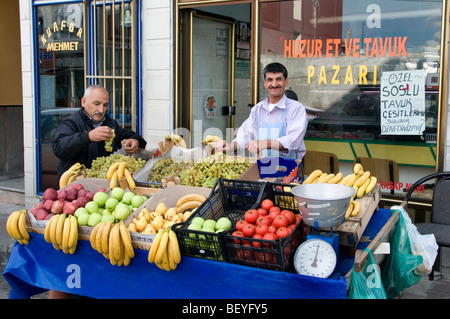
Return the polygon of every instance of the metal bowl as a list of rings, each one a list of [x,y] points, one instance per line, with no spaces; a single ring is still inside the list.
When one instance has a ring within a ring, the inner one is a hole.
[[[306,224],[318,228],[325,228],[338,226],[344,221],[346,212],[351,199],[355,194],[356,190],[352,187],[339,184],[315,183],[296,186],[291,189],[291,192],[294,196],[303,219]]]

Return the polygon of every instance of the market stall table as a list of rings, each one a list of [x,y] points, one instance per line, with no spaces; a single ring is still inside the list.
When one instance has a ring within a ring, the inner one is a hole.
[[[177,299],[250,299],[254,298],[267,299],[287,299],[294,298],[325,299],[329,298],[338,299],[347,297],[347,282],[344,276],[351,268],[353,257],[340,256],[336,275],[331,278],[324,279],[289,273],[183,256],[177,269],[169,272],[160,269],[147,261],[148,251],[135,248],[135,256],[128,267],[112,266],[109,261],[91,247],[89,241],[80,240],[75,254],[71,255],[55,250],[52,245],[46,242],[41,234],[32,233],[28,246],[15,243],[3,275],[11,287],[10,298],[27,298],[50,289],[95,298],[122,299],[126,298]],[[373,238],[390,217],[390,210],[380,209],[373,214],[364,236]],[[367,242],[361,244],[363,249],[367,246]]]

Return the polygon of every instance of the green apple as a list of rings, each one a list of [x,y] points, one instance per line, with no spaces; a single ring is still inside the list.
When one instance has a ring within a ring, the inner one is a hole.
[[[107,196],[109,195],[104,192],[99,191],[94,194],[93,201],[97,203],[98,205],[98,207],[104,207],[105,204],[108,198],[110,198]]]
[[[202,231],[213,233],[215,232],[214,228],[210,227],[202,227]]]
[[[202,226],[202,228],[209,228],[213,229],[213,233],[216,227],[216,221],[212,219],[208,219],[207,221],[206,219]]]
[[[203,224],[205,221],[202,217],[198,216],[196,217],[194,217],[191,222],[191,226],[193,224],[198,224],[196,225],[200,226],[200,229],[203,225]]]
[[[117,205],[116,209],[115,210],[115,218],[119,220],[124,220],[130,215],[131,211],[128,207],[129,206],[123,205]]]
[[[98,209],[99,207],[97,202],[93,201],[88,201],[90,202],[86,203],[85,208],[87,209],[90,214],[97,213],[98,213]]]
[[[114,211],[116,207],[119,202],[119,200],[113,197],[109,197],[105,204],[105,208],[110,211]]]
[[[111,215],[103,215],[101,219],[101,222],[105,222],[114,221],[115,219],[115,217]]]
[[[132,206],[137,208],[141,206],[144,202],[144,198],[143,200],[142,196],[134,196],[131,200],[131,202]]]
[[[111,197],[117,199],[119,201],[121,201],[125,193],[125,190],[120,187],[114,187],[111,191]]]
[[[101,222],[102,217],[103,216],[97,213],[92,213],[89,218],[88,222],[88,226],[94,227],[99,223]]]
[[[187,228],[187,229],[192,230],[201,231],[202,229],[202,228],[199,224],[193,223],[191,223]],[[192,238],[197,238],[197,234],[191,233],[188,235]]]
[[[101,212],[102,216],[108,215],[112,215],[112,212],[107,209],[103,209],[102,214]]]
[[[231,229],[232,224],[230,220],[226,217],[222,217],[217,220],[215,229],[220,230],[227,230]]]
[[[137,196],[131,191],[126,191],[121,200],[121,202],[127,205],[130,205],[131,203],[132,198],[135,196]]]
[[[81,213],[77,218],[78,225],[83,226],[87,226],[91,215],[86,211],[86,212]]]
[[[88,210],[84,207],[79,207],[74,213],[74,215],[77,219],[81,214],[85,213],[89,214]]]

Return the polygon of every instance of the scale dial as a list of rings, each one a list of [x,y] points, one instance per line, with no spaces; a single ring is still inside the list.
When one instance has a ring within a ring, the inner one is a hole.
[[[318,238],[314,238],[306,241],[299,246],[294,256],[294,265],[298,274],[322,278],[326,278],[332,274],[335,268],[337,261],[336,253],[332,246],[328,242]]]

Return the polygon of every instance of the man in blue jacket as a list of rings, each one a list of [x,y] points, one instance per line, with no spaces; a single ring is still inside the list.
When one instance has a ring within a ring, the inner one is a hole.
[[[146,141],[138,134],[128,129],[122,127],[113,119],[106,114],[109,104],[109,95],[107,91],[103,86],[93,85],[86,89],[85,93],[81,100],[82,108],[61,122],[56,132],[55,139],[52,144],[52,149],[54,153],[60,160],[58,166],[58,181],[62,174],[74,164],[78,162],[90,168],[93,160],[102,156],[109,156],[123,146],[127,154],[132,154],[137,152],[139,148],[145,149],[146,145]],[[113,135],[114,128],[114,138],[111,151],[105,150],[105,141],[108,141]]]

